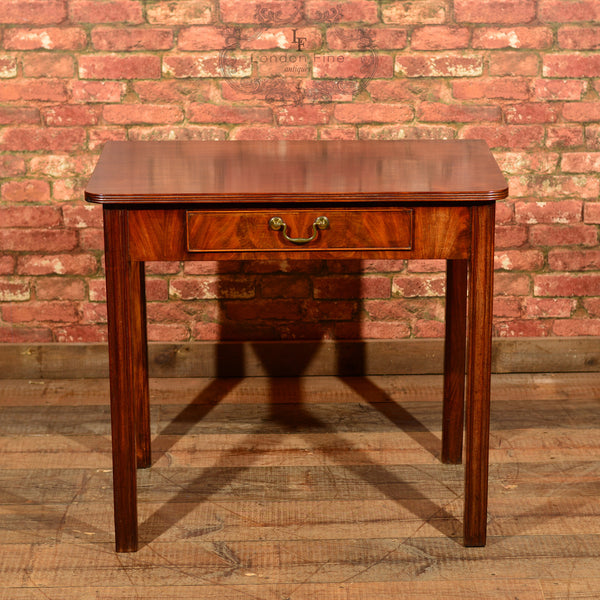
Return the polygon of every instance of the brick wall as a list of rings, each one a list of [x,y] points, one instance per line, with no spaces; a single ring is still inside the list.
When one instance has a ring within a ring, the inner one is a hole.
[[[103,341],[106,335],[102,253],[101,211],[83,203],[82,191],[104,142],[113,139],[319,139],[485,138],[510,182],[511,196],[497,207],[495,330],[497,336],[549,336],[600,335],[600,101],[600,3],[596,0],[288,0],[284,2],[238,0],[0,0],[0,342]],[[166,341],[225,338],[392,338],[441,336],[443,329],[444,264],[438,262],[373,261],[366,263],[227,263],[149,264],[149,338]]]

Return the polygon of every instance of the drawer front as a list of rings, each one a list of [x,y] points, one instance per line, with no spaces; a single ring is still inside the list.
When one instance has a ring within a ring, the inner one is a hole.
[[[250,211],[186,211],[187,246],[188,252],[205,252],[290,251],[307,252],[323,250],[333,251],[378,250],[412,250],[414,237],[413,209],[356,209],[346,210],[334,209]]]

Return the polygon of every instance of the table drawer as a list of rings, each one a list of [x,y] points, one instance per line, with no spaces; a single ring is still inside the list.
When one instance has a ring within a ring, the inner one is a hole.
[[[359,209],[345,210],[335,209],[251,211],[230,212],[226,211],[186,211],[187,247],[189,252],[293,251],[306,252],[321,250],[411,250],[413,246],[413,208],[399,209]]]

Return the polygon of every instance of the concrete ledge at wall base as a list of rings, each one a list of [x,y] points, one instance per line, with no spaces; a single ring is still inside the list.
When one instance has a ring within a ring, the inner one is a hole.
[[[240,342],[150,343],[149,348],[149,368],[151,377],[201,377],[286,376],[429,374],[441,373],[443,369],[443,339],[421,339],[415,340]],[[0,344],[0,379],[60,379],[103,378],[109,376],[107,344]],[[494,339],[492,369],[494,373],[580,372],[600,371],[600,337],[580,337],[576,338],[544,338]]]

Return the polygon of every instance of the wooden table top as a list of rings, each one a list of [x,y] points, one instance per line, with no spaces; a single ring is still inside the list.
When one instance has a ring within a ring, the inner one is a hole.
[[[157,203],[219,203],[225,208],[241,204],[295,201],[360,202],[426,201],[471,202],[494,201],[507,196],[507,184],[485,142],[480,140],[421,140],[365,141],[201,141],[107,142],[86,189],[86,200],[97,203],[124,205]]]

